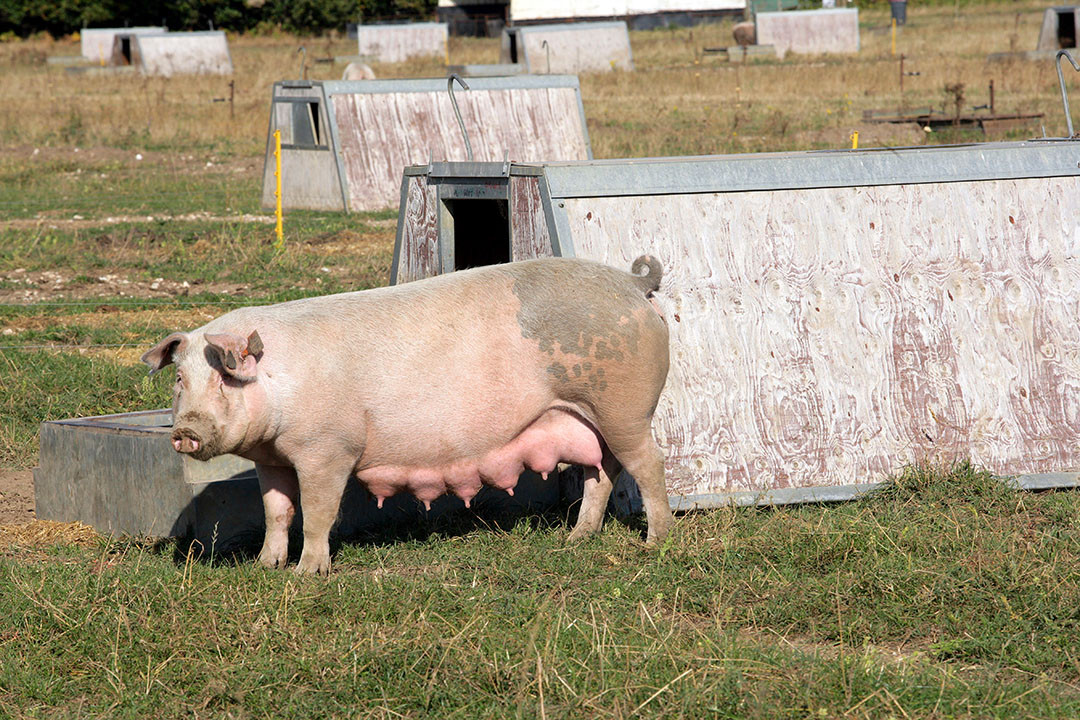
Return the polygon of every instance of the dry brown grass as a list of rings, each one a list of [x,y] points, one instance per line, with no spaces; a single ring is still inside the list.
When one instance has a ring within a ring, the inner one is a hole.
[[[848,146],[850,132],[859,129],[861,145],[897,145],[925,141],[912,127],[889,132],[863,124],[862,110],[900,106],[898,54],[907,54],[907,69],[922,74],[906,79],[905,105],[942,107],[945,84],[964,83],[968,106],[986,102],[988,81],[995,80],[998,112],[1043,111],[1048,134],[1063,135],[1065,126],[1054,67],[1050,61],[989,63],[988,53],[1034,49],[1044,5],[1027,1],[1006,5],[911,7],[908,24],[898,34],[897,56],[891,55],[888,10],[861,10],[861,51],[856,57],[789,57],[783,62],[763,62],[740,66],[703,53],[703,48],[730,45],[731,22],[669,31],[631,33],[637,72],[581,75],[584,102],[596,157],[755,151]],[[271,83],[300,75],[299,45],[306,46],[310,78],[338,79],[344,65],[315,60],[354,53],[354,43],[341,37],[315,39],[283,36],[229,38],[236,71],[233,77],[143,78],[136,75],[76,75],[43,63],[46,56],[78,53],[74,41],[30,41],[0,45],[0,95],[6,100],[0,134],[2,145],[109,145],[127,147],[224,146],[257,158],[264,148]],[[497,63],[499,40],[452,38],[448,52],[451,63]],[[438,76],[445,72],[440,58],[374,66],[379,77]],[[230,79],[235,82],[235,117],[231,117],[228,104],[211,102],[228,95]]]
[[[91,527],[78,522],[70,523],[36,520],[27,524],[15,525],[0,525],[0,552],[9,552],[14,548],[38,550],[63,545],[92,546],[100,542],[101,536]]]

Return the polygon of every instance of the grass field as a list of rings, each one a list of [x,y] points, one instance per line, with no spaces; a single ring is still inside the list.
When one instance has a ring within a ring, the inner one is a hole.
[[[662,551],[647,553],[637,540],[641,521],[609,522],[601,536],[574,550],[562,547],[573,508],[492,528],[466,516],[340,546],[329,581],[256,570],[246,557],[182,556],[174,544],[102,537],[78,525],[0,525],[0,717],[793,717],[1075,717],[1080,715],[1080,500],[1075,493],[1016,494],[973,468],[905,470],[888,491],[860,504],[718,511],[682,516]],[[258,206],[270,83],[299,75],[300,43],[311,59],[353,52],[345,39],[274,37],[231,38],[236,101],[230,114],[227,79],[146,79],[135,76],[77,76],[43,63],[46,56],[78,53],[70,39],[0,43],[0,444],[0,478],[36,463],[38,424],[47,419],[161,407],[168,403],[170,378],[149,379],[137,357],[171,330],[196,326],[232,307],[386,284],[397,213],[288,213],[284,248],[274,247],[272,219]],[[1056,71],[1050,62],[986,62],[990,52],[1034,49],[1043,5],[1019,4],[912,6],[897,43],[911,72],[900,97],[898,57],[891,55],[887,9],[860,10],[862,51],[854,58],[797,58],[739,66],[719,61],[702,48],[728,44],[731,24],[632,34],[637,71],[580,78],[594,154],[609,157],[848,147],[854,130],[865,147],[973,140],[972,135],[866,125],[863,110],[951,104],[945,85],[963,83],[966,106],[981,104],[993,78],[998,112],[1043,112],[1047,135],[1065,134]],[[498,40],[453,39],[453,63],[496,62]],[[375,68],[381,77],[443,74],[433,61]],[[340,77],[341,65],[311,62],[312,77]]]

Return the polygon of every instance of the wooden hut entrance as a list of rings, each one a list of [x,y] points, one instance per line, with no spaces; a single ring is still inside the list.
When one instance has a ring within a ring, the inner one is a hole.
[[[508,218],[508,204],[506,200],[494,199],[454,199],[444,201],[447,212],[452,219],[452,239],[451,246],[453,270],[459,270],[487,265],[511,262],[510,228]]]

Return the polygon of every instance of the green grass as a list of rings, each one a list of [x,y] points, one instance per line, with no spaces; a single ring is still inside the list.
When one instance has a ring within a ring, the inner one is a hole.
[[[611,520],[600,536],[573,550],[562,545],[566,532],[557,518],[519,523],[508,530],[419,528],[412,539],[386,543],[382,538],[341,546],[329,581],[257,569],[244,560],[176,558],[173,547],[101,541],[96,547],[10,547],[0,558],[0,711],[15,717],[147,717],[629,717],[1074,717],[1080,713],[1078,523],[1080,501],[1075,493],[1019,494],[962,465],[949,471],[909,470],[893,488],[863,503],[780,509],[729,509],[683,516],[661,552],[645,551],[629,528]]]

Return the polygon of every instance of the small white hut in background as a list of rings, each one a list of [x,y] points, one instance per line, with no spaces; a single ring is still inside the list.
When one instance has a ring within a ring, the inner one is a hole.
[[[1080,7],[1074,6],[1057,6],[1045,9],[1037,46],[1037,50],[1056,51],[1060,49],[1074,48],[1078,47],[1078,39],[1080,39]]]
[[[671,25],[686,26],[733,17],[741,17],[748,6],[745,0],[469,0],[439,0],[437,12],[440,20],[454,21],[457,26],[468,27],[470,19],[474,28],[487,30],[492,22],[506,21],[514,25],[538,23],[622,20],[633,30],[645,30]]]
[[[786,53],[815,54],[833,53],[842,54],[857,53],[860,48],[857,8],[756,13],[755,19],[757,44],[774,46],[778,57],[783,58]]]
[[[148,26],[141,27],[121,28],[85,28],[80,31],[80,37],[81,55],[88,60],[105,64],[109,62],[112,55],[115,35],[122,34],[129,36],[144,34],[158,34],[167,32],[166,27]]]
[[[170,77],[176,75],[198,75],[205,74],[226,75],[234,72],[225,32],[220,31],[206,31],[131,35],[119,33],[114,36],[110,65],[133,65],[144,75]]]
[[[358,54],[373,61],[387,63],[401,62],[412,57],[423,56],[434,56],[445,57],[447,49],[448,27],[446,23],[432,23],[385,24],[363,25],[357,26]]]
[[[630,71],[634,70],[627,25],[622,21],[515,26],[503,29],[500,63],[522,64],[526,73],[574,74],[580,72],[602,72],[616,69]]]

